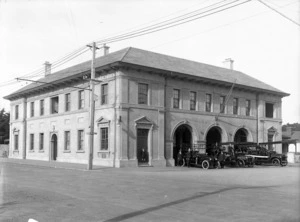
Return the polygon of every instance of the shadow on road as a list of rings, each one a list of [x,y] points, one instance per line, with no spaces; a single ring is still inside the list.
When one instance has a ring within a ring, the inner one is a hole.
[[[122,215],[109,219],[103,222],[117,222],[125,220],[141,215],[168,207],[174,205],[178,204],[192,200],[203,197],[211,195],[217,194],[228,191],[238,189],[256,189],[265,188],[276,187],[274,186],[255,186],[251,187],[237,187],[225,188],[217,191],[206,193],[198,193],[194,196],[185,198],[167,203],[152,207],[137,211]]]

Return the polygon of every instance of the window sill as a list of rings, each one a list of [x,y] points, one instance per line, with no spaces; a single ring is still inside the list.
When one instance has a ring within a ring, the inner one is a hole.
[[[71,150],[64,150],[63,153],[71,153]],[[78,150],[77,152],[79,152]]]
[[[19,153],[19,150],[13,150],[13,153]]]
[[[44,153],[44,150],[40,150],[37,152],[41,153]]]
[[[35,151],[33,150],[29,150],[29,153],[33,153]]]
[[[77,150],[76,153],[85,153],[85,151],[83,150]]]

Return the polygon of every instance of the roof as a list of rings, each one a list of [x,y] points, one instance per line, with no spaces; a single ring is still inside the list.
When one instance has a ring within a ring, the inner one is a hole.
[[[216,80],[232,84],[234,81],[237,86],[242,86],[256,90],[272,93],[282,96],[288,96],[288,94],[267,84],[241,72],[197,62],[148,51],[130,47],[109,54],[96,59],[95,64],[96,69],[100,67],[104,67],[111,64],[118,63],[128,64],[155,69],[162,71],[164,71],[197,77],[209,80]],[[38,80],[39,81],[47,83],[55,83],[90,70],[91,60],[83,63],[73,66],[47,76]],[[21,95],[25,92],[29,92],[34,89],[42,87],[48,84],[40,83],[35,83],[26,86],[15,92],[5,97],[7,99],[11,99],[16,96]]]
[[[300,131],[294,131],[291,137],[291,139],[298,140],[296,141],[300,142]]]

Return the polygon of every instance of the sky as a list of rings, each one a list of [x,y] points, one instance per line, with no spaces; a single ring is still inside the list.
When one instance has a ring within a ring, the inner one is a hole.
[[[97,0],[0,0],[0,108],[4,108],[9,111],[9,101],[2,99],[2,97],[29,83],[22,81],[16,84],[8,85],[15,78],[23,76],[43,67],[46,60],[51,63],[73,51],[92,42],[103,38],[149,25],[220,2],[221,0]],[[130,46],[212,65],[224,67],[223,61],[227,58],[234,59],[234,69],[245,73],[291,95],[282,99],[283,115],[282,113],[283,123],[300,123],[300,26],[287,19],[264,5],[257,0],[253,0],[239,6],[169,29],[127,40],[108,44],[111,52],[119,50]],[[300,24],[300,0],[261,0],[297,23]],[[93,54],[89,51],[54,71],[91,59]]]

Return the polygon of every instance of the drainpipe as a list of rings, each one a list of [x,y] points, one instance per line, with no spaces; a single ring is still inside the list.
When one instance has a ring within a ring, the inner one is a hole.
[[[114,149],[113,154],[114,152],[113,159],[113,166],[115,169],[116,163],[115,164],[116,160],[116,149],[117,143],[116,145],[117,139],[116,135],[117,129],[116,131],[117,123],[116,108],[116,98],[117,94],[116,96],[117,91],[116,87],[117,87],[116,81],[117,81],[116,77],[117,71],[115,71],[115,87],[114,92],[115,90],[114,95],[115,93],[114,98],[114,124],[115,122],[114,127]]]
[[[165,160],[167,160],[166,149],[166,138],[167,140],[166,133],[166,128],[167,130],[166,123],[167,123],[166,119],[167,113],[166,115],[167,110],[166,103],[167,94],[166,96],[167,92],[167,77],[165,77],[164,90],[164,154]]]
[[[27,150],[26,152],[27,136],[27,98],[24,98],[23,107],[23,150],[22,159],[26,159],[26,154]]]
[[[256,93],[256,127],[257,141],[258,144],[259,140],[259,103],[258,105],[259,101],[259,95],[260,94]]]

